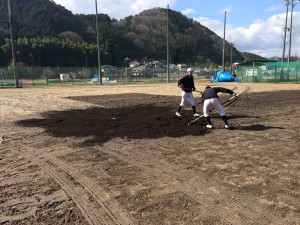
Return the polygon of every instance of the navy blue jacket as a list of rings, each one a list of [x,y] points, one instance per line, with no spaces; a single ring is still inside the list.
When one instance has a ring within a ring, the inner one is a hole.
[[[194,77],[189,75],[186,75],[178,81],[178,86],[182,88],[183,91],[187,92],[191,92],[195,89],[194,82]]]
[[[232,90],[220,87],[215,87],[213,88],[206,88],[203,93],[202,96],[202,101],[203,103],[206,99],[215,98],[219,98],[217,93],[221,92],[223,93],[227,93],[232,95],[235,93]]]

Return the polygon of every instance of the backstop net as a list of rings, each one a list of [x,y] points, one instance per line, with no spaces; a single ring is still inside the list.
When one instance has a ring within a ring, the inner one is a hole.
[[[241,65],[237,65],[237,76],[244,82],[281,82],[300,83],[300,62],[254,62],[250,66],[249,64]]]

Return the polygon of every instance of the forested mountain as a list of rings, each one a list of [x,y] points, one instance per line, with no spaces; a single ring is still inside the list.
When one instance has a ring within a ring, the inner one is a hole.
[[[54,66],[97,66],[96,26],[95,21],[95,15],[74,15],[68,10],[50,0],[11,0],[13,34],[16,45],[17,62],[27,65]],[[145,58],[157,60],[166,61],[167,37],[167,9],[159,8],[154,8],[133,16],[129,16],[120,20],[112,19],[106,14],[98,14],[98,23],[101,47],[101,60],[103,64],[109,64],[118,66],[123,65],[125,58],[140,60]],[[184,63],[201,66],[220,65],[222,60],[222,39],[213,32],[199,23],[173,10],[169,10],[169,47],[171,64]],[[11,58],[7,0],[0,0],[0,66],[6,66]],[[232,60],[241,62],[245,59],[240,52],[233,48]],[[225,56],[225,61],[230,63],[231,57],[230,53],[231,46],[226,41]]]
[[[264,57],[262,57],[252,53],[243,52],[240,54],[242,54],[244,58],[248,61],[266,61],[271,60]]]

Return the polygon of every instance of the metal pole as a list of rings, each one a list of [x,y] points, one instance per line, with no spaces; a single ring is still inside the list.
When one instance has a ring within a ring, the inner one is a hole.
[[[285,54],[286,42],[286,38],[287,26],[288,12],[289,4],[289,0],[285,0],[286,8],[286,15],[285,24],[284,31],[283,46],[282,61],[283,63],[284,61]]]
[[[222,70],[225,71],[225,39],[226,25],[226,11],[225,11],[224,26],[224,31],[223,42],[222,57]]]
[[[101,68],[101,57],[100,53],[99,38],[98,23],[98,17],[97,4],[97,0],[95,0],[96,16],[96,25],[97,41],[98,57],[98,70],[99,82],[101,86],[102,84]]]
[[[290,31],[289,40],[289,51],[288,58],[288,62],[290,62],[291,53],[291,49],[292,35],[292,25],[293,17],[292,19],[293,15],[293,12],[295,4],[295,3],[293,0],[291,3],[292,7],[291,12],[290,24],[289,33]]]
[[[169,3],[167,6],[167,83],[169,83]]]
[[[232,75],[232,55],[233,43],[231,43],[231,54],[230,67],[230,71]]]
[[[16,87],[19,87],[19,83],[17,78],[16,75],[16,71],[15,67],[16,62],[15,55],[14,43],[13,36],[12,28],[11,15],[11,7],[10,0],[8,0],[8,6],[9,22],[10,29],[11,43],[12,59],[13,70],[14,78],[16,81]]]

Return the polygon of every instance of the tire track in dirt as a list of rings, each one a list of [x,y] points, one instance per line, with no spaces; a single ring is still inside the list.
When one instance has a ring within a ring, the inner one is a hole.
[[[11,174],[10,171],[16,168],[18,168],[18,169],[23,167],[26,168],[29,162],[25,162],[22,160],[15,161],[13,160],[9,160],[7,159],[4,161],[0,163],[4,165],[2,166],[1,164],[1,169],[0,171],[2,176],[6,175],[7,174]]]
[[[186,191],[186,186],[182,183],[183,179],[179,176],[174,177],[174,176],[167,171],[159,167],[161,167],[155,162],[151,162],[150,164],[146,163],[142,157],[140,159],[136,154],[134,158],[130,155],[128,155],[122,151],[119,151],[115,149],[110,149],[109,147],[109,150],[94,148],[96,149],[121,160],[142,170],[156,178],[159,179],[165,183],[168,184],[178,191],[189,197],[205,207],[205,209],[213,213],[223,220],[226,224],[233,224],[226,219],[224,219],[223,213],[218,213],[214,208],[217,204],[207,204],[203,203],[203,199],[198,199],[193,192],[194,191]]]
[[[209,177],[205,174],[197,171],[197,173],[191,171],[187,171],[183,168],[179,171],[180,176],[188,179],[193,180],[193,186],[196,181],[197,186],[200,183],[206,187],[204,188],[210,189],[214,192],[218,200],[222,200],[224,202],[228,202],[228,200],[233,204],[237,204],[239,205],[231,206],[241,210],[245,210],[250,212],[249,215],[253,214],[256,222],[257,222],[262,216],[267,224],[277,224],[273,220],[277,221],[281,220],[282,221],[285,219],[275,212],[267,208],[261,207],[263,206],[258,206],[258,203],[243,195],[239,195],[225,188],[220,185],[211,177]],[[155,148],[159,148],[165,150],[170,150],[168,146],[164,146],[160,145],[161,146],[151,145]],[[166,167],[170,166],[168,162],[160,161],[161,165]],[[177,176],[178,172],[175,173],[171,171],[173,175]],[[278,224],[287,224],[285,221]],[[206,181],[205,183],[202,181]]]
[[[116,221],[116,219],[100,206],[99,208],[99,203],[90,192],[86,190],[86,186],[82,186],[75,178],[65,171],[61,170],[57,165],[53,164],[51,160],[45,161],[34,161],[40,167],[61,186],[64,191],[71,197],[86,219],[90,224],[97,225],[101,224],[105,225],[114,224],[121,224],[120,222]]]
[[[168,184],[174,188],[178,191],[184,194],[195,201],[209,211],[220,218],[224,223],[229,224],[235,225],[244,224],[258,224],[257,222],[262,216],[255,213],[249,212],[245,212],[241,213],[240,205],[234,204],[228,205],[225,201],[225,197],[213,186],[208,184],[204,186],[203,182],[199,182],[200,178],[199,179],[190,181],[182,178],[186,175],[177,171],[175,174],[172,167],[162,163],[157,160],[149,161],[150,158],[139,155],[135,152],[134,156],[124,153],[124,151],[117,151],[113,149],[109,150],[101,150],[104,152],[137,167]],[[269,221],[264,221],[266,222],[260,224],[269,224]],[[231,197],[226,197],[226,200],[230,198]],[[199,173],[197,176],[199,177]],[[250,223],[246,223],[250,221]]]
[[[162,180],[202,205],[208,210],[221,218],[228,224],[282,224],[284,219],[274,212],[268,209],[258,205],[258,203],[251,200],[245,196],[239,195],[231,191],[224,188],[205,174],[197,173],[192,173],[184,169],[174,172],[172,166],[168,163],[155,157],[150,157],[146,153],[141,154],[138,150],[132,154],[126,153],[122,147],[127,144],[121,142],[119,145],[114,143],[113,147],[110,145],[107,150],[102,148],[97,150],[102,151],[137,167],[145,171],[155,177]],[[150,143],[147,147],[149,150],[163,147]],[[146,151],[144,147],[143,152]]]
[[[44,139],[41,139],[41,144],[38,142],[32,142],[32,140],[39,140],[39,136],[44,134],[40,131],[38,131],[34,134],[31,132],[27,134],[23,133],[22,140],[18,138],[16,139],[8,136],[7,144],[11,144],[18,148],[20,158],[5,157],[4,161],[0,160],[0,161],[4,166],[0,168],[4,173],[2,174],[4,179],[6,175],[5,171],[18,168],[20,169],[25,168],[31,165],[35,165],[39,167],[59,184],[61,187],[74,202],[82,213],[82,215],[86,218],[87,222],[94,225],[107,224],[115,225],[116,224],[133,225],[138,223],[132,215],[115,200],[111,194],[103,189],[90,178],[85,175],[77,169],[57,158],[65,155],[69,152],[73,152],[73,148],[65,148],[57,151],[53,151],[53,145],[51,146],[45,147]],[[39,151],[32,151],[37,148],[43,148]],[[7,175],[12,176],[11,171]],[[48,140],[52,142],[51,139]]]
[[[115,201],[113,196],[101,188],[92,180],[80,172],[78,169],[71,166],[57,158],[55,153],[51,154],[44,153],[36,156],[25,151],[24,152],[27,158],[32,160],[32,163],[37,165],[59,184],[61,187],[75,203],[86,219],[88,223],[95,225],[103,224],[104,225],[117,225],[115,224],[133,225],[138,223],[126,210]]]
[[[89,201],[89,197],[81,187],[70,177],[66,174],[56,168],[55,165],[51,164],[50,165],[48,161],[40,161],[34,160],[34,163],[38,165],[41,168],[60,185],[65,192],[71,197],[86,219],[90,224],[105,224],[103,219],[98,215],[102,215],[102,212],[98,210],[95,206],[91,204],[91,201]]]
[[[57,166],[67,174],[72,177],[83,186],[98,203],[102,208],[106,215],[113,220],[114,224],[138,224],[136,220],[122,207],[116,202],[110,194],[101,188],[96,183],[76,169],[60,160],[56,158],[52,158],[51,163]]]

